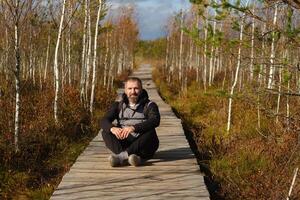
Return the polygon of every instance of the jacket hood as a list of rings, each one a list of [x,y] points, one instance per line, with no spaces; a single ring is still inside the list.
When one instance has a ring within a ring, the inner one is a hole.
[[[149,101],[149,97],[147,91],[144,89],[142,89],[141,93],[139,95],[137,100],[137,104],[144,104]],[[123,102],[128,105],[129,103],[129,101],[127,96],[124,92],[122,95],[122,102]]]

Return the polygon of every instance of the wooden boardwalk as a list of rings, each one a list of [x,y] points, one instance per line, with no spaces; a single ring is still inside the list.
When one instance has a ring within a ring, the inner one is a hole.
[[[181,120],[176,117],[169,106],[160,97],[151,78],[151,69],[150,65],[142,65],[133,75],[142,79],[144,87],[148,92],[151,100],[156,102],[159,107],[161,115],[161,125],[156,129],[160,142],[160,147],[154,158],[148,161],[144,166],[136,167],[128,166],[116,168],[110,167],[108,160],[109,153],[105,147],[101,134],[98,134],[85,150],[78,158],[67,174],[63,178],[60,184],[50,199],[56,200],[59,199],[159,199],[194,199],[200,200],[209,199],[209,194],[193,153],[190,149],[181,124]]]

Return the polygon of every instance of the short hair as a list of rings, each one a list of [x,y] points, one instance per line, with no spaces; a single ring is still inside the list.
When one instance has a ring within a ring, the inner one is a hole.
[[[141,79],[137,77],[128,77],[125,82],[125,87],[126,85],[126,83],[130,81],[134,82],[138,82],[141,87],[142,88],[143,88]]]

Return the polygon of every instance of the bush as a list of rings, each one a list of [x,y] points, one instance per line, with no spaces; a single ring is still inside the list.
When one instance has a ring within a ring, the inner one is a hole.
[[[221,189],[215,191],[220,196],[226,199],[286,199],[292,178],[294,169],[300,165],[299,136],[299,132],[300,123],[299,119],[300,115],[299,109],[300,109],[299,99],[290,98],[290,112],[294,114],[288,121],[285,117],[285,107],[280,108],[279,122],[277,124],[273,109],[276,108],[276,96],[268,94],[262,93],[260,97],[260,127],[258,127],[257,106],[257,92],[249,87],[245,86],[243,92],[237,93],[234,97],[234,103],[232,109],[232,127],[229,134],[226,133],[228,102],[228,93],[213,86],[204,91],[198,84],[191,83],[186,93],[180,93],[180,86],[173,83],[169,85],[161,80],[166,80],[156,72],[156,82],[162,95],[167,101],[178,113],[193,134],[196,143],[198,147],[200,163],[209,166],[210,172],[206,175],[221,185]],[[299,199],[300,193],[300,185],[296,183],[292,195],[291,199]],[[220,85],[221,75],[216,77],[220,81],[215,85]]]
[[[79,91],[72,87],[66,85],[63,89],[64,91],[60,96],[58,104],[59,106],[59,125],[55,124],[53,114],[53,109],[54,89],[47,85],[42,88],[35,86],[28,81],[21,90],[21,103],[20,118],[19,151],[15,153],[13,129],[13,121],[14,107],[10,96],[5,96],[0,99],[0,128],[1,132],[0,137],[0,199],[34,199],[38,198],[43,199],[47,199],[51,194],[63,175],[69,168],[92,138],[98,133],[95,125],[91,126],[91,121],[96,122],[103,114],[112,98],[108,94],[114,93],[112,91],[106,92],[97,92],[95,99],[95,113],[99,113],[92,117],[83,107],[80,102]]]

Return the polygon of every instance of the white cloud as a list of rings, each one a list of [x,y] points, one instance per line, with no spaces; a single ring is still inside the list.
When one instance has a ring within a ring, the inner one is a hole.
[[[118,7],[123,6],[129,6],[134,3],[136,6],[137,19],[139,26],[141,39],[154,39],[163,36],[165,31],[164,28],[167,22],[168,18],[176,12],[177,12],[181,9],[188,9],[190,6],[189,0],[108,0],[106,4],[111,5],[111,12],[114,12]]]

